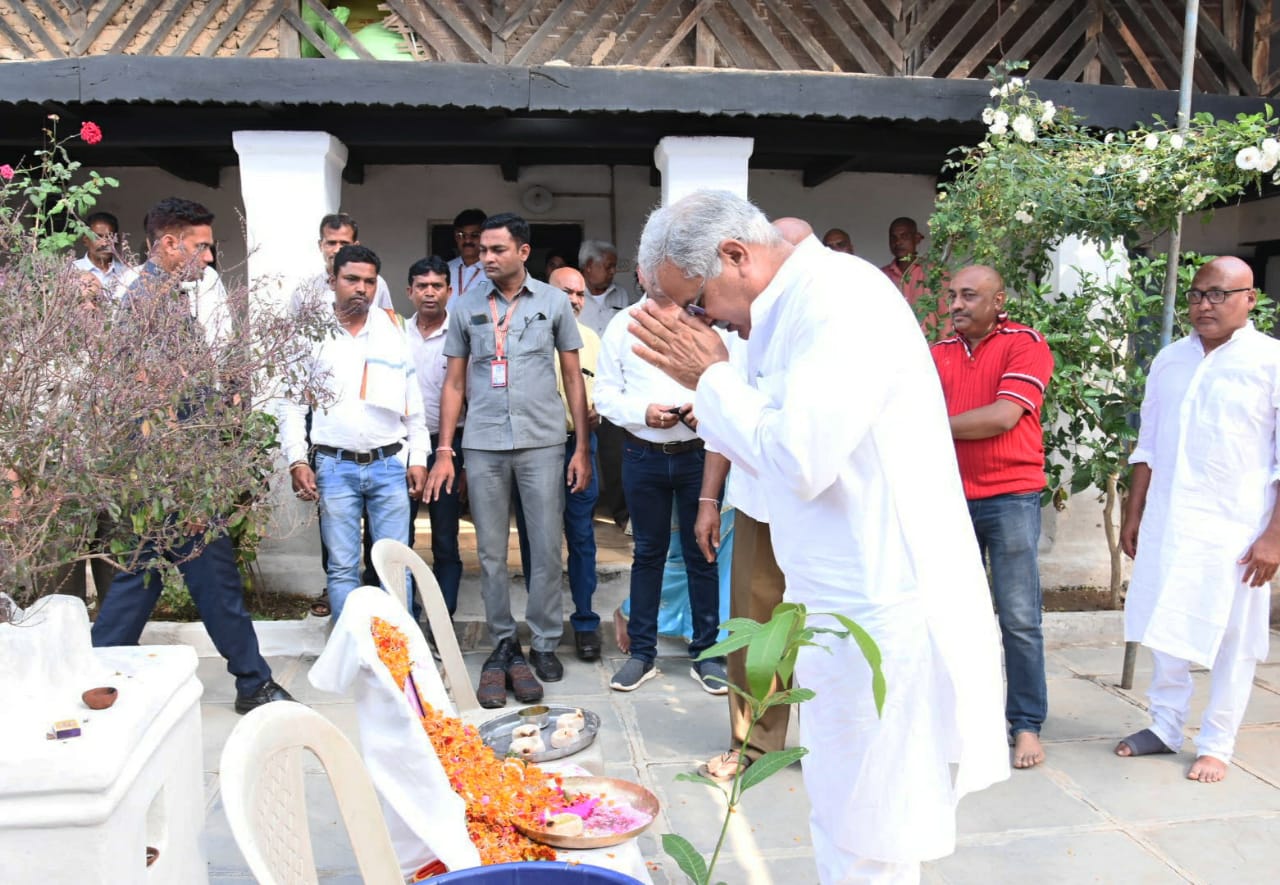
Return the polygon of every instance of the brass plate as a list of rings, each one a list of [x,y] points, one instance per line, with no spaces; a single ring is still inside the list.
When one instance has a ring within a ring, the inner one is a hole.
[[[619,779],[600,777],[568,777],[563,779],[562,786],[568,798],[584,794],[612,799],[625,803],[651,817],[649,822],[628,832],[593,835],[568,836],[549,832],[519,820],[514,823],[517,830],[533,840],[559,848],[570,849],[591,849],[617,845],[639,835],[655,820],[661,806],[654,794],[638,784]]]

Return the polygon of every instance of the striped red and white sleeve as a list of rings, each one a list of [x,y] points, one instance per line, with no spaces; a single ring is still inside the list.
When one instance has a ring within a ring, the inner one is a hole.
[[[1045,340],[1039,333],[1028,329],[1016,331],[1016,345],[1010,348],[1004,371],[998,382],[996,397],[1013,402],[1030,412],[1038,415],[1046,391],[1051,379],[1054,363],[1052,354]]]

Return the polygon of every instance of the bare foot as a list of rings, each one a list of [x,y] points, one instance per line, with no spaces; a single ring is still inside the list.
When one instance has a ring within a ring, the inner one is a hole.
[[[1028,731],[1023,731],[1015,735],[1013,753],[1013,764],[1015,768],[1024,769],[1035,767],[1044,761],[1045,755],[1040,739],[1036,733]]]
[[[1227,774],[1227,764],[1213,756],[1202,755],[1197,758],[1187,774],[1188,779],[1198,781],[1202,783],[1214,783],[1223,780]]]
[[[630,645],[629,636],[627,629],[627,620],[623,615],[620,607],[614,611],[614,620],[616,643],[623,654],[629,654]]]

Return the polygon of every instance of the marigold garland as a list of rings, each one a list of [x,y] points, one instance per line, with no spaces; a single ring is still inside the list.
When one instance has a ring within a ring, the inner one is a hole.
[[[465,802],[468,834],[478,850],[483,865],[528,860],[556,860],[556,852],[552,847],[535,842],[518,832],[513,826],[516,819],[537,820],[545,810],[554,810],[566,805],[559,777],[546,775],[539,767],[517,759],[500,760],[480,738],[476,729],[421,702],[424,712],[421,721],[454,790]],[[403,690],[412,666],[406,636],[400,629],[378,618],[372,618],[371,628],[380,659],[390,672],[398,687]]]

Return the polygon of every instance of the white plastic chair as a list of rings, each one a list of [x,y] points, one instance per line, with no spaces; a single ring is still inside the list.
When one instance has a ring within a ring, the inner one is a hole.
[[[300,703],[278,702],[262,706],[245,716],[228,737],[221,756],[220,777],[222,800],[231,830],[254,878],[262,885],[311,885],[318,882],[310,838],[301,751],[310,750],[322,764],[330,780],[363,882],[381,885],[402,885],[404,880],[374,786],[355,747],[329,720]]]
[[[470,721],[493,716],[493,711],[482,711],[470,682],[457,641],[456,634],[438,583],[430,569],[420,556],[405,544],[392,539],[381,539],[373,544],[372,555],[374,567],[383,585],[408,609],[406,569],[413,574],[416,591],[421,597],[433,638],[440,654],[449,690],[460,718]]]

